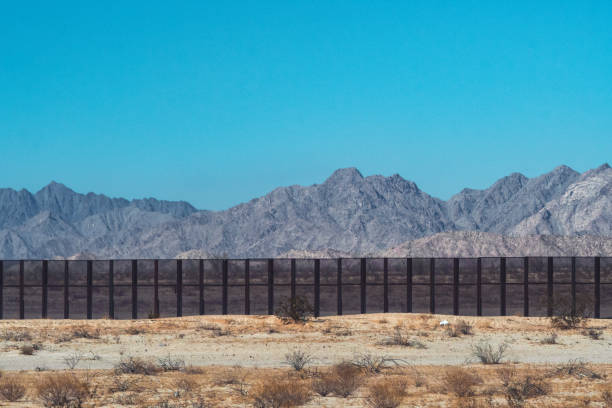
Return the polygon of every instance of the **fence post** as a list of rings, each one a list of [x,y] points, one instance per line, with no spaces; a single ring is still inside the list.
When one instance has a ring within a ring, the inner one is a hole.
[[[429,309],[431,314],[435,314],[435,258],[430,258],[430,305]]]
[[[337,261],[337,315],[341,315],[343,314],[342,305],[343,307],[342,296],[342,258],[338,258]]]
[[[228,312],[228,260],[225,258],[222,262],[222,314],[227,316]]]
[[[476,300],[477,312],[477,316],[482,316],[482,258],[478,257],[480,258],[477,258],[477,280],[476,284],[477,288]]]
[[[572,315],[575,316],[576,314],[576,257],[572,257],[571,260],[571,307]]]
[[[245,314],[248,315],[250,314],[250,263],[249,259],[245,259],[245,305],[244,303]]]
[[[506,316],[506,258],[501,256],[500,261],[500,316]]]
[[[523,283],[523,293],[524,299],[523,298],[524,306],[523,316],[528,317],[530,312],[529,311],[529,257],[524,257]]]
[[[181,318],[182,314],[182,303],[183,305],[182,296],[183,283],[182,268],[182,260],[176,260],[176,316]]]
[[[65,259],[64,266],[64,319],[69,319],[69,261]]]
[[[0,260],[0,319],[3,319],[3,297],[4,281],[3,276],[4,278],[4,265],[2,260]]]
[[[268,315],[274,315],[274,278],[273,259],[268,259],[268,283],[267,281],[268,287]]]
[[[92,300],[93,294],[93,273],[92,269],[93,269],[92,261],[88,259],[87,264],[87,291],[86,295],[87,299],[87,319],[92,319],[93,311],[93,304]]]
[[[453,314],[458,316],[459,312],[459,259],[454,257],[453,262]]]
[[[156,258],[154,261],[154,306],[153,304],[154,310],[154,317],[158,318],[159,316],[160,318],[159,297],[159,262]]]
[[[366,313],[366,267],[367,269],[366,262],[366,258],[361,258],[360,271],[361,274],[360,279],[360,286],[361,292],[360,297],[361,309],[361,313],[364,314]]]
[[[315,259],[314,264],[314,316],[319,318],[320,314],[320,259]]]
[[[25,317],[25,303],[24,294],[25,296],[24,289],[24,260],[20,260],[19,267],[19,313],[20,319],[24,319]]]
[[[108,287],[109,301],[109,317],[110,319],[114,319],[114,261],[109,259]]]
[[[204,291],[204,263],[203,259],[199,259],[199,276],[198,280],[199,288],[199,314],[204,316],[205,312]]]
[[[291,259],[291,297],[292,301],[294,301],[296,296],[296,261],[295,259]]]
[[[600,318],[600,257],[595,257],[594,262],[594,293],[594,318]]]
[[[383,309],[384,313],[388,313],[389,311],[389,304],[388,271],[388,258],[384,258],[383,261],[383,283],[384,287],[383,300]]]
[[[48,261],[43,259],[42,264],[42,318],[45,319],[48,317]]]
[[[138,295],[137,288],[138,281],[137,272],[137,260],[132,260],[131,269],[132,281],[131,285],[132,309],[132,319],[137,319],[138,315],[137,310],[138,298],[137,293]]]
[[[407,313],[412,313],[412,307],[413,299],[412,301],[413,285],[413,269],[412,258],[407,258],[407,271],[406,269],[407,277],[407,288],[406,297]]]
[[[548,256],[547,263],[547,316],[551,317],[553,314],[553,258]]]

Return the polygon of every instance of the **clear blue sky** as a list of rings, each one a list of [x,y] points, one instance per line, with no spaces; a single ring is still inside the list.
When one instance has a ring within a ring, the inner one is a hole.
[[[280,185],[321,183],[336,168],[355,166],[365,175],[398,173],[429,193],[445,199],[465,187],[482,188],[514,170],[533,177],[564,163],[581,172],[612,160],[612,1],[515,1],[421,1],[375,2],[367,1],[131,2],[14,2],[3,4],[0,20],[0,186],[36,190],[55,179],[80,192],[91,191],[130,198],[147,196],[188,201],[199,208],[221,209],[261,195]]]

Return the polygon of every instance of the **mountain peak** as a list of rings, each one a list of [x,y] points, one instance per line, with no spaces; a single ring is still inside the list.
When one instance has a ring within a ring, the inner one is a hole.
[[[325,182],[326,184],[333,183],[331,184],[340,183],[352,183],[362,181],[364,177],[357,168],[353,167],[347,168],[342,168],[335,171],[332,174]]]
[[[73,190],[72,190],[65,185],[61,183],[55,181],[51,181],[49,184],[42,188],[37,192],[37,194],[47,192],[51,192],[55,193],[60,192],[73,192]]]

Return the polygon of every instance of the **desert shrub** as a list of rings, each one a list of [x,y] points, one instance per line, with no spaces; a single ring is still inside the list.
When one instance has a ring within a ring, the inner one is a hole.
[[[185,361],[180,358],[171,357],[173,356],[169,355],[158,359],[158,365],[161,370],[165,372],[172,371],[182,371],[185,367]]]
[[[457,331],[462,334],[465,335],[472,335],[473,333],[473,328],[472,324],[464,320],[460,320],[453,326],[455,326]]]
[[[312,396],[308,386],[305,382],[301,381],[290,380],[285,378],[277,378],[271,377],[256,385],[250,393],[252,397],[254,408],[288,408],[300,406],[305,404],[311,400]]]
[[[274,315],[285,322],[303,323],[313,316],[313,309],[305,296],[296,296],[294,297],[286,297],[282,299]]]
[[[593,340],[600,340],[602,339],[603,331],[599,329],[591,328],[590,328],[583,331],[583,334]]]
[[[543,379],[527,376],[521,379],[515,379],[505,384],[504,383],[503,392],[510,408],[519,408],[524,406],[527,399],[533,398],[549,394],[550,387]]]
[[[138,379],[131,376],[114,375],[112,379],[112,383],[109,388],[110,393],[115,393],[119,392],[121,393],[129,391],[136,391]]]
[[[17,401],[21,399],[25,396],[26,390],[25,386],[14,377],[5,377],[0,380],[0,396],[3,400],[11,402]]]
[[[560,365],[555,368],[551,374],[558,376],[568,376],[573,377],[579,379],[601,379],[604,377],[590,368],[585,362],[578,360],[571,360],[566,363]]]
[[[121,359],[120,362],[115,365],[114,370],[115,374],[137,374],[152,375],[157,373],[159,369],[156,365],[149,361],[145,360],[141,358],[129,356]]]
[[[29,356],[33,355],[35,350],[34,346],[29,344],[25,344],[20,347],[20,354]]]
[[[197,389],[198,385],[197,381],[191,377],[187,375],[181,375],[174,380],[174,397],[180,397],[190,393]]]
[[[334,388],[334,385],[330,374],[323,374],[313,380],[312,384],[312,388],[314,392],[323,397],[325,397],[333,392]]]
[[[0,333],[0,339],[6,341],[22,342],[31,341],[32,337],[29,331],[23,330],[5,330]]]
[[[392,346],[398,346],[411,347],[419,349],[423,349],[426,348],[425,344],[415,339],[411,339],[408,335],[403,333],[401,326],[396,326],[392,335],[380,342],[381,345]]]
[[[557,334],[553,332],[553,333],[550,334],[544,337],[540,342],[541,344],[545,344],[550,345],[557,344]]]
[[[295,371],[301,371],[306,365],[311,364],[313,360],[312,356],[307,353],[300,350],[295,350],[286,354],[285,355],[285,363],[291,366]]]
[[[333,366],[331,370],[322,377],[330,383],[332,393],[338,396],[345,398],[349,396],[361,385],[362,379],[362,373],[361,369],[353,364],[344,362]]]
[[[443,378],[443,383],[447,391],[459,397],[465,397],[474,395],[474,387],[482,382],[482,379],[476,374],[468,370],[461,367],[454,366],[446,369]]]
[[[80,380],[74,375],[66,373],[55,374],[43,377],[38,383],[36,389],[36,394],[38,398],[45,407],[62,407],[79,408],[89,398],[90,394],[89,387],[85,382]]]
[[[64,358],[64,362],[66,366],[70,369],[75,369],[78,364],[82,360],[83,356],[82,354],[78,352],[74,352],[65,357]]]
[[[405,381],[401,379],[394,379],[390,380],[382,379],[376,382],[375,382],[368,386],[367,393],[365,400],[368,406],[374,408],[395,408],[399,406],[408,393],[406,392],[407,385]]]
[[[484,340],[479,343],[472,346],[472,352],[473,356],[479,359],[481,363],[486,364],[499,364],[503,358],[508,348],[507,343],[503,343],[499,344],[496,348],[491,345],[488,341]]]
[[[572,303],[571,297],[563,296],[558,296],[553,301],[553,314],[550,318],[550,320],[552,327],[565,330],[570,329],[574,329],[582,325],[589,316],[589,310],[591,309],[592,303],[591,299],[585,296],[576,298],[575,307]]]
[[[351,363],[365,372],[375,374],[379,374],[382,370],[391,366],[399,366],[402,360],[395,359],[384,355],[380,356],[375,355],[367,353],[362,353],[362,354],[355,356]]]
[[[100,333],[98,329],[92,330],[84,326],[78,326],[73,330],[72,335],[73,338],[95,339],[99,339],[100,335]]]

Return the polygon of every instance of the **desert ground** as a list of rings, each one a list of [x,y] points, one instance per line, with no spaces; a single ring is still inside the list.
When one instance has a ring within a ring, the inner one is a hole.
[[[612,320],[585,320],[579,327],[565,330],[552,327],[548,318],[504,317],[466,317],[420,314],[369,314],[315,318],[303,323],[287,323],[273,316],[206,316],[133,320],[0,320],[0,396],[3,406],[164,407],[381,407],[612,407]],[[488,354],[494,361],[483,362],[479,355]]]

